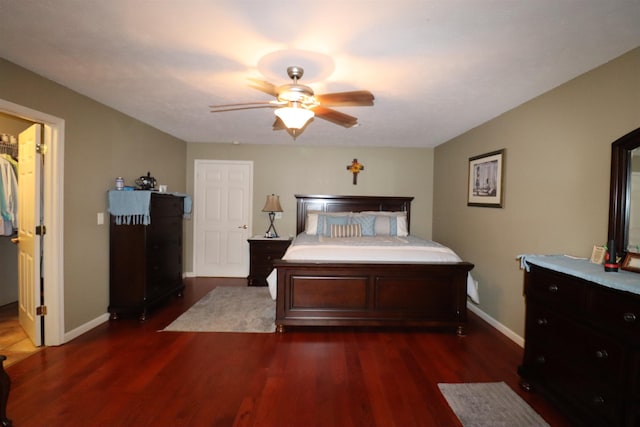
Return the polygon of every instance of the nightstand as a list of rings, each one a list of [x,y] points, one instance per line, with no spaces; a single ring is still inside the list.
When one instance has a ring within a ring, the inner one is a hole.
[[[266,238],[262,236],[254,236],[248,240],[250,248],[250,273],[248,277],[248,286],[267,286],[266,279],[273,269],[272,262],[275,259],[279,259],[284,255],[292,240],[290,237]]]

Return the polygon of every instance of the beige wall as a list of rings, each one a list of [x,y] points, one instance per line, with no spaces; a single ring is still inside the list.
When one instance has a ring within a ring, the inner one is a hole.
[[[193,194],[194,160],[199,159],[232,160],[252,161],[254,165],[253,229],[252,235],[264,233],[268,227],[267,213],[260,212],[268,194],[279,194],[284,213],[282,219],[274,222],[280,236],[295,235],[295,194],[394,195],[413,196],[411,226],[411,232],[426,238],[431,238],[433,170],[433,148],[354,148],[305,146],[303,135],[287,146],[280,145],[275,146],[189,143],[187,149],[187,191]],[[352,175],[345,169],[355,157],[366,167],[359,175],[357,186],[352,184]],[[187,247],[186,270],[191,269],[192,250],[193,242],[190,228],[185,239]]]
[[[64,281],[65,331],[69,331],[104,314],[108,305],[109,250],[108,225],[97,225],[97,212],[107,212],[106,191],[114,186],[115,176],[122,176],[132,185],[135,178],[149,171],[174,191],[184,191],[186,187],[184,169],[186,148],[185,143],[114,110],[4,60],[0,58],[0,98],[65,120],[64,173]]]
[[[516,260],[518,254],[570,254],[583,257],[590,256],[593,245],[606,243],[607,234],[610,158],[611,142],[640,126],[640,47],[623,56],[583,75],[436,148],[434,156],[434,210],[433,237],[455,249],[463,258],[475,264],[473,273],[480,283],[481,309],[519,335],[524,333],[524,303],[522,295],[523,275]],[[506,148],[505,167],[505,200],[503,209],[466,207],[468,157]]]

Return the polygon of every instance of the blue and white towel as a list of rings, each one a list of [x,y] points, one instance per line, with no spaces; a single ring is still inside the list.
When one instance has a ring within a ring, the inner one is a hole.
[[[151,191],[121,191],[113,190],[109,192],[109,205],[108,209],[111,215],[115,216],[115,223],[118,225],[134,225],[139,224],[150,225],[150,205]]]
[[[115,221],[117,225],[134,225],[138,224],[147,225],[151,224],[150,211],[150,203],[152,191],[132,191],[112,190],[108,192],[109,198],[109,213],[115,217]],[[192,207],[192,199],[188,194],[182,193],[168,193],[183,198],[183,216],[185,219],[190,218]]]

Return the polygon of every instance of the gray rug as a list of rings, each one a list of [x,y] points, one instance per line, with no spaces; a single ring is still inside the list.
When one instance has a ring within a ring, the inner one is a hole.
[[[215,288],[164,329],[164,331],[207,332],[244,332],[273,333],[275,329],[275,302],[271,297],[267,287],[230,286]]]
[[[550,426],[541,417],[504,382],[488,383],[437,384],[453,411],[465,427],[497,427],[501,426],[508,427],[527,427]]]

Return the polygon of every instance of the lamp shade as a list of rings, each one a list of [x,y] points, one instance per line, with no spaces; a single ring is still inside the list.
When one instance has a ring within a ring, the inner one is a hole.
[[[267,195],[266,202],[262,210],[264,212],[283,212],[283,210],[280,204],[279,197],[279,196],[273,194],[271,195]]]
[[[293,107],[283,107],[275,110],[275,115],[281,119],[286,127],[290,129],[299,129],[303,128],[308,121],[314,116],[314,112],[308,109],[304,108],[298,106],[296,102],[292,102]]]

